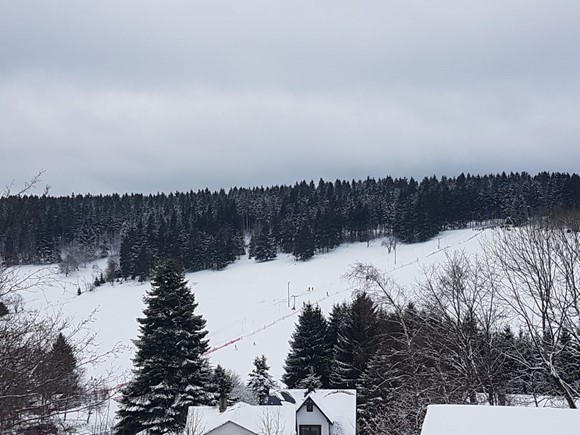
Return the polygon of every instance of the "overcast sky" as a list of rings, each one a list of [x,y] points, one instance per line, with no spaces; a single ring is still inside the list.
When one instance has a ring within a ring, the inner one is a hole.
[[[580,171],[580,4],[579,0],[393,1],[292,0],[124,1],[56,1],[0,0],[0,184],[21,183],[42,168],[52,194],[168,191],[288,183],[299,180],[399,176],[451,175],[505,171]]]

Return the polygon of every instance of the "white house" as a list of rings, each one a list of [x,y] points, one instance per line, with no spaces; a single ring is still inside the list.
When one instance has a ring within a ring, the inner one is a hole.
[[[580,411],[573,409],[502,406],[453,405],[430,405],[428,409],[422,428],[421,435],[513,435],[517,434],[534,435],[545,435],[550,434],[564,435],[580,433]]]
[[[238,403],[221,411],[218,407],[190,407],[187,422],[185,434],[190,435],[344,435],[356,435],[356,390],[322,390],[310,391],[302,389],[291,390],[279,390],[270,395],[268,405],[264,406],[249,405],[245,403]]]
[[[279,435],[295,435],[295,423],[296,411],[288,407],[278,406],[255,406],[240,402],[220,412],[218,407],[189,407],[185,435],[230,435],[254,435],[258,434]]]

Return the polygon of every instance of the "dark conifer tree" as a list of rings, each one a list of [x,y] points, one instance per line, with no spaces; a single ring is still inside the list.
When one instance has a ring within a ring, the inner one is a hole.
[[[318,389],[324,387],[320,376],[316,374],[311,367],[309,374],[297,384],[297,388],[301,389],[312,390]]]
[[[400,425],[401,429],[407,425],[405,412],[399,412],[413,405],[408,403],[412,394],[408,395],[404,387],[408,387],[413,382],[420,382],[419,373],[414,372],[402,347],[409,344],[403,334],[403,327],[398,315],[392,314],[384,319],[382,328],[384,332],[378,349],[369,360],[365,370],[361,375],[357,383],[357,406],[359,430],[362,435],[390,432],[392,428]],[[404,314],[408,327],[412,329],[418,314],[413,305],[409,305]],[[387,420],[385,416],[391,417]]]
[[[0,301],[0,317],[6,316],[6,315],[10,314],[10,312],[6,305],[5,306],[4,302]]]
[[[63,402],[62,398],[66,397],[69,401],[78,400],[80,391],[79,382],[79,374],[77,368],[77,362],[74,350],[62,333],[59,333],[51,349],[46,356],[45,364],[41,371],[43,379],[43,393],[50,397],[56,394],[60,395],[61,399],[59,402]]]
[[[278,221],[274,228],[274,232],[276,235],[277,244],[281,247],[282,252],[293,253],[294,241],[295,226],[291,218],[285,208],[284,203],[280,211],[282,218],[279,223]]]
[[[212,380],[215,388],[215,392],[218,400],[224,399],[231,403],[230,401],[232,390],[234,385],[233,380],[230,374],[220,365],[218,365],[213,372],[213,376]]]
[[[568,329],[564,329],[557,344],[561,350],[556,361],[555,362],[559,369],[563,374],[564,381],[577,391],[580,386],[580,362],[578,356],[580,353],[577,342],[572,340],[571,334]]]
[[[133,248],[133,244],[136,243],[135,237],[133,229],[129,229],[122,237],[121,245],[120,246],[119,259],[121,274],[122,278],[129,278],[135,276],[134,269],[135,271],[135,261],[132,255]]]
[[[268,366],[266,357],[263,355],[254,359],[254,368],[249,375],[248,387],[256,397],[259,405],[263,405],[267,404],[269,394],[271,389],[276,388],[276,383],[269,373],[270,366]]]
[[[295,330],[290,341],[290,351],[286,359],[282,381],[290,388],[296,388],[308,377],[317,377],[324,388],[329,387],[329,378],[331,355],[331,351],[327,341],[327,322],[320,308],[307,302],[300,315]]]
[[[361,376],[357,385],[357,419],[359,427],[359,432],[364,435],[368,435],[387,432],[387,427],[383,422],[388,411],[391,415],[396,415],[397,411],[393,408],[397,408],[397,399],[403,401],[399,389],[400,384],[405,378],[397,364],[393,364],[389,357],[388,350],[385,349],[380,352],[378,352],[371,358],[365,371]]]
[[[334,359],[330,379],[333,388],[355,388],[360,377],[365,370],[370,359],[375,353],[379,344],[380,334],[380,322],[376,306],[370,297],[365,293],[360,293],[355,298],[351,306],[349,316],[341,326],[338,335],[337,343],[334,348]]]
[[[296,259],[301,260],[307,260],[313,257],[315,252],[315,240],[313,232],[308,222],[304,221],[299,228],[295,238],[292,253]]]
[[[116,278],[120,277],[120,272],[119,267],[117,263],[113,258],[109,257],[107,261],[107,265],[105,271],[104,278],[105,282],[113,283],[114,282]]]
[[[136,341],[137,353],[134,362],[134,377],[124,389],[118,414],[120,419],[115,429],[117,434],[134,434],[146,429],[151,434],[161,434],[180,430],[184,427],[188,407],[194,405],[210,404],[214,398],[208,387],[211,381],[211,371],[203,355],[208,349],[205,327],[206,321],[194,312],[197,307],[194,296],[188,287],[183,275],[173,261],[162,261],[158,267],[152,280],[152,287],[145,300],[144,317],[139,319],[140,327],[140,335]]]
[[[41,222],[40,228],[38,231],[38,245],[37,249],[38,253],[38,260],[43,264],[57,263],[60,259],[60,250],[56,242],[56,239],[52,233],[51,229],[47,228],[47,225],[43,222]]]
[[[327,252],[341,243],[341,234],[342,226],[340,220],[341,214],[334,203],[329,206],[329,209],[317,214],[315,233],[316,247],[322,251]]]
[[[350,305],[345,302],[333,305],[332,309],[329,316],[327,332],[326,336],[327,338],[327,344],[332,356],[335,347],[338,341],[338,335],[343,323],[349,318],[350,312]]]
[[[267,261],[272,259],[277,256],[277,249],[273,238],[268,225],[262,225],[259,231],[255,241],[253,255],[257,261]]]

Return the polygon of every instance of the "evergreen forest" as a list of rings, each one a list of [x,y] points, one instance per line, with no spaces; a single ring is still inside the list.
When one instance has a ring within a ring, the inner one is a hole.
[[[524,172],[492,175],[460,175],[456,177],[429,177],[419,182],[411,178],[390,178],[327,182],[323,180],[268,187],[240,188],[212,192],[207,189],[195,192],[146,195],[140,194],[74,195],[62,197],[26,195],[0,198],[0,256],[6,265],[64,263],[66,272],[94,259],[112,256],[117,260],[111,266],[116,277],[146,280],[160,258],[175,258],[184,270],[222,269],[246,252],[245,247],[249,244],[249,252],[258,262],[275,258],[277,252],[290,253],[300,260],[307,260],[317,253],[330,250],[344,242],[367,241],[386,235],[403,242],[420,242],[435,236],[440,230],[462,228],[473,222],[508,220],[515,224],[524,222],[532,215],[542,213],[546,210],[573,209],[580,203],[580,177],[576,174],[542,172],[534,176]]]

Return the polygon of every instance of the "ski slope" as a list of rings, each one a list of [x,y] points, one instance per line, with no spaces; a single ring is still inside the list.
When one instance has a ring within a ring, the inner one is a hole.
[[[211,362],[235,370],[244,378],[252,370],[254,357],[263,354],[267,356],[273,377],[280,379],[292,332],[302,305],[308,301],[319,304],[324,312],[328,313],[334,304],[350,299],[355,287],[344,276],[356,262],[371,264],[389,273],[395,281],[408,286],[421,278],[423,268],[445,260],[446,252],[457,250],[476,253],[480,248],[480,241],[489,232],[466,229],[441,233],[437,238],[423,243],[397,246],[395,263],[395,252],[388,252],[379,239],[369,243],[345,244],[329,253],[318,255],[306,262],[296,262],[291,255],[283,254],[273,261],[260,264],[245,257],[221,271],[200,271],[186,276],[199,304],[197,310],[207,321],[208,338],[212,349],[209,354]],[[121,344],[115,354],[88,370],[88,375],[113,375],[111,383],[122,384],[130,375],[134,346],[132,341],[138,334],[137,318],[142,316],[143,297],[149,288],[149,283],[126,282],[112,286],[107,284],[90,291],[84,291],[107,262],[103,259],[68,277],[61,275],[51,287],[25,292],[26,305],[71,317],[77,322],[92,317],[87,327],[95,334],[96,351],[103,353]],[[23,272],[32,272],[34,267],[24,267]],[[79,287],[83,290],[82,295],[76,295]]]

